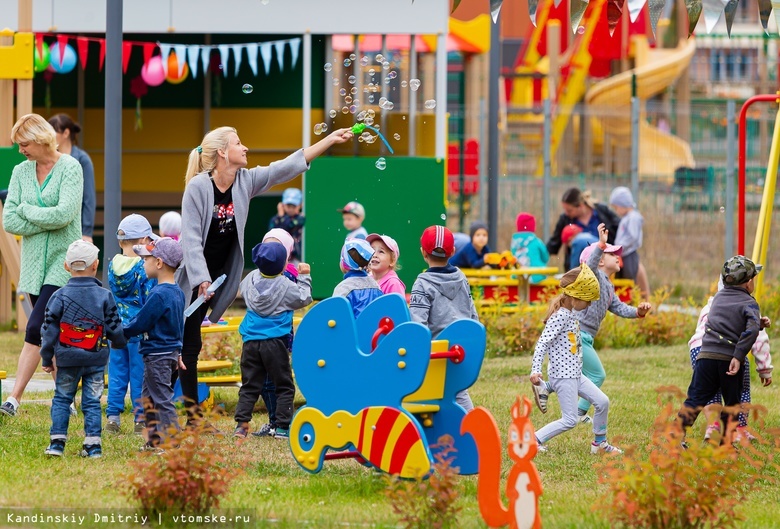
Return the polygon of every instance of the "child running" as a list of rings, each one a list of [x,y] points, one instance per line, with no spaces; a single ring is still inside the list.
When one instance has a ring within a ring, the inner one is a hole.
[[[535,347],[530,378],[535,389],[545,383],[542,379],[542,365],[545,355],[549,356],[548,367],[549,385],[558,393],[562,415],[561,419],[552,422],[537,430],[536,435],[540,450],[546,451],[545,442],[577,425],[577,395],[592,403],[596,410],[593,422],[594,441],[591,446],[591,452],[622,453],[620,449],[608,443],[606,439],[609,399],[596,385],[582,374],[582,353],[580,335],[580,323],[574,311],[583,311],[595,300],[599,299],[599,282],[586,263],[580,267],[570,270],[561,279],[562,293],[552,300],[545,319],[545,327]]]

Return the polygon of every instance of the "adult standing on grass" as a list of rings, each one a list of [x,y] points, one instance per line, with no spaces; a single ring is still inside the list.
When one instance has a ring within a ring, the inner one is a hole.
[[[197,403],[197,363],[202,344],[200,331],[201,323],[210,307],[209,321],[216,322],[236,297],[244,266],[244,236],[251,198],[261,194],[272,186],[286,182],[308,169],[310,162],[322,154],[333,145],[348,142],[353,136],[350,129],[338,129],[314,145],[298,150],[286,158],[264,167],[246,169],[248,148],[242,144],[235,129],[231,127],[220,127],[206,134],[199,146],[190,153],[185,179],[185,188],[182,204],[182,245],[184,249],[184,259],[177,276],[177,282],[192,302],[200,295],[206,295],[207,301],[186,320],[179,369],[183,395],[190,405]],[[224,273],[227,277],[223,285],[210,297],[205,293],[213,281]],[[188,425],[198,416],[197,406],[191,406],[189,410]]]
[[[582,228],[583,232],[590,233],[598,240],[599,235],[598,228],[599,224],[604,223],[609,233],[609,244],[613,244],[620,220],[618,216],[605,204],[597,203],[592,200],[589,192],[583,192],[576,188],[570,188],[564,192],[561,201],[563,212],[560,216],[553,232],[546,244],[550,256],[557,255],[563,243],[561,237],[564,228],[568,225],[573,224]],[[566,245],[564,264],[564,271],[568,271],[571,267],[571,247]]]
[[[92,238],[94,226],[96,203],[96,198],[94,168],[91,158],[86,152],[77,146],[77,134],[81,131],[81,127],[69,115],[61,113],[49,118],[49,122],[55,130],[58,149],[60,153],[69,155],[76,159],[81,165],[83,174],[83,191],[81,209],[81,227],[82,239],[88,242],[93,242]]]
[[[64,265],[69,244],[81,238],[80,216],[83,190],[82,166],[75,158],[57,151],[55,129],[37,113],[21,116],[12,129],[11,140],[19,146],[19,152],[28,159],[14,167],[3,212],[3,228],[9,233],[22,236],[21,259],[21,272],[16,291],[28,293],[33,306],[26,329],[24,344],[19,358],[14,389],[0,408],[1,413],[11,416],[16,415],[24,389],[40,363],[41,329],[46,305],[52,294],[69,280],[70,276]]]

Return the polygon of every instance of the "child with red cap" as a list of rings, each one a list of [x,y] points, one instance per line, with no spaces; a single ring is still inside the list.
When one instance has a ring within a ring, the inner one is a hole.
[[[516,224],[517,232],[513,235],[510,248],[517,261],[519,266],[526,267],[539,267],[546,266],[549,259],[549,255],[545,243],[538,238],[535,234],[536,220],[532,214],[526,212],[522,212],[517,215]],[[546,275],[536,274],[530,277],[531,283],[535,284],[545,279]]]
[[[479,320],[471,294],[471,290],[468,281],[462,271],[448,262],[454,251],[454,237],[450,230],[442,226],[430,226],[424,230],[421,239],[421,252],[429,268],[420,274],[412,287],[410,305],[410,311],[413,321],[424,324],[430,329],[432,338],[436,339],[441,331],[455,321],[463,319]],[[467,391],[463,390],[456,394],[456,402],[468,412],[474,407]]]

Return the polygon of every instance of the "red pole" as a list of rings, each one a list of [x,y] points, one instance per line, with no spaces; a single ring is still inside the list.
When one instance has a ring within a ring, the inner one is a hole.
[[[776,102],[780,101],[777,94],[763,94],[749,98],[743,105],[740,112],[739,123],[739,134],[738,139],[739,143],[738,166],[738,254],[745,255],[745,202],[746,180],[746,130],[747,110],[753,103],[760,102]]]

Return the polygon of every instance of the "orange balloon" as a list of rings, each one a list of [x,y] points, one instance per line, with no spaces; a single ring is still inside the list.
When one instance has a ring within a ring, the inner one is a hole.
[[[179,75],[179,64],[175,52],[171,52],[168,57],[168,61],[167,68],[168,72],[166,76],[167,81],[172,84],[181,84],[188,76],[189,72],[189,68],[186,62],[184,63],[181,75]]]

